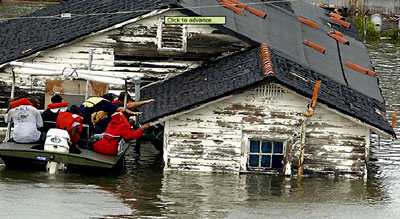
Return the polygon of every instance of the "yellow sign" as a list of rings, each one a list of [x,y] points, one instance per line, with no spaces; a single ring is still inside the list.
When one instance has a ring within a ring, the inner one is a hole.
[[[166,25],[171,24],[226,24],[226,17],[172,17],[166,16],[164,19]]]

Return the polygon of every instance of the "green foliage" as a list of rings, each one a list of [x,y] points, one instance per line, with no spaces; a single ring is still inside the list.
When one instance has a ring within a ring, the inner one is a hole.
[[[370,18],[367,18],[367,41],[379,41],[380,39],[380,34],[375,28],[375,27]],[[364,17],[362,16],[357,16],[359,17],[354,17],[353,20],[355,24],[359,34],[363,40],[364,37],[363,35],[364,29]]]
[[[385,37],[390,37],[391,39],[389,40],[394,41],[400,40],[399,39],[400,30],[393,29],[393,30],[388,31],[382,34]]]

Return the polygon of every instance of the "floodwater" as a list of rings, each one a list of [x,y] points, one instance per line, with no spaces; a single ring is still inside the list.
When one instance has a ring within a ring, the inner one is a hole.
[[[132,148],[126,158],[126,169],[118,173],[62,173],[50,176],[46,172],[34,170],[17,170],[5,168],[0,160],[0,218],[128,218],[297,218],[372,218],[400,218],[400,140],[395,141],[380,139],[374,135],[371,153],[372,161],[368,180],[358,179],[304,178],[300,184],[295,178],[290,179],[278,176],[256,175],[219,174],[189,172],[163,172],[162,158],[151,145],[143,145],[140,156]],[[400,109],[400,95],[399,90],[400,74],[400,46],[389,43],[376,43],[368,46],[387,104],[388,110],[387,117],[391,118],[393,108]],[[4,3],[0,3],[0,16],[7,17],[1,14]]]

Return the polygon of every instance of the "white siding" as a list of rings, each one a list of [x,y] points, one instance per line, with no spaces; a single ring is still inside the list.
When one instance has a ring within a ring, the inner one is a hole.
[[[166,169],[178,169],[208,171],[220,171],[247,172],[247,165],[248,139],[254,139],[279,140],[285,142],[285,163],[291,163],[293,168],[297,168],[299,152],[301,115],[305,111],[309,100],[284,89],[277,89],[278,93],[261,92],[255,89],[231,96],[232,97],[176,117],[169,120],[165,130],[165,157]],[[349,173],[359,175],[364,174],[366,156],[365,151],[367,136],[367,128],[357,124],[318,105],[314,115],[307,123],[307,131],[304,169],[311,172],[334,174],[340,173],[345,174]]]

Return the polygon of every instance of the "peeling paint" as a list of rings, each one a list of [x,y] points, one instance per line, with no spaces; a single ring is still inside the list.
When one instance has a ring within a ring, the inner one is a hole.
[[[261,96],[257,96],[257,91],[253,89],[233,96],[224,100],[180,116],[175,117],[169,128],[169,141],[167,147],[169,152],[165,155],[172,160],[185,159],[185,165],[171,165],[168,169],[227,172],[249,172],[247,165],[249,153],[249,143],[251,139],[278,141],[284,142],[284,169],[278,170],[266,170],[262,173],[282,174],[287,173],[295,174],[297,169],[300,146],[300,134],[301,114],[305,110],[309,100],[298,96],[288,91],[283,92],[281,96],[267,100]],[[366,138],[367,127],[362,126],[342,116],[320,106],[316,106],[315,117],[311,117],[309,121],[310,126],[307,127],[304,172],[314,174],[364,176],[368,152]],[[193,150],[195,145],[202,146],[203,152],[195,157]],[[195,132],[204,134],[195,137],[189,132]],[[195,140],[196,144],[190,142]]]

